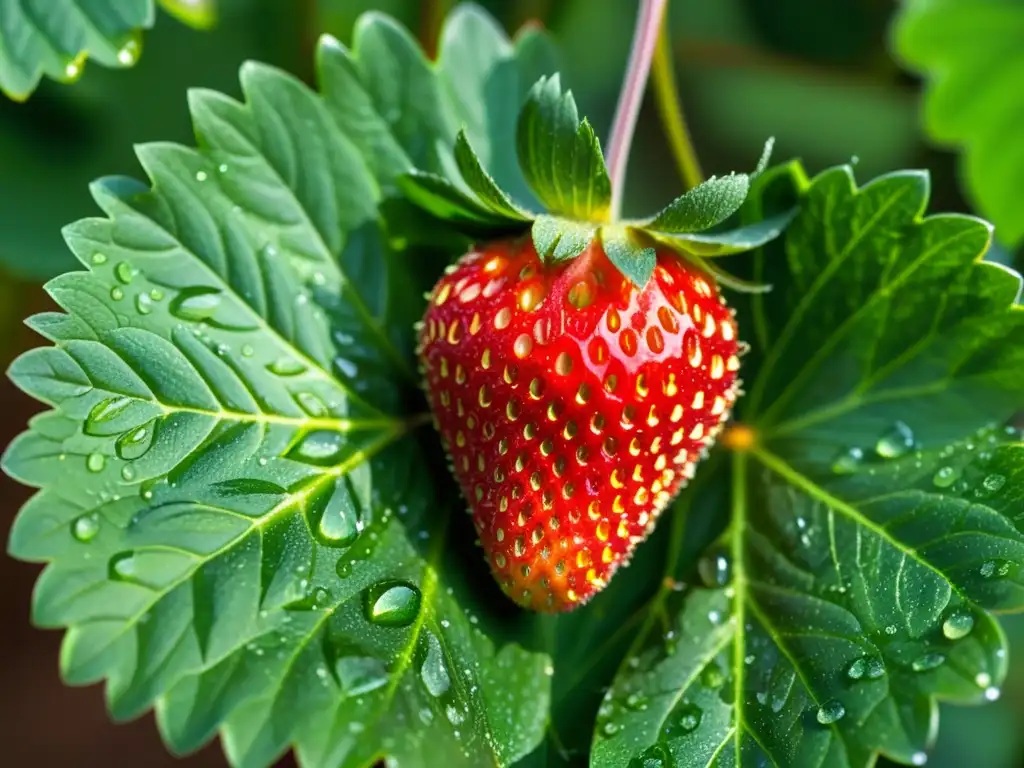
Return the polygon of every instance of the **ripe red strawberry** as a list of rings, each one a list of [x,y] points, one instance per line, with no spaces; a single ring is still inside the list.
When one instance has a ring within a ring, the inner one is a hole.
[[[466,254],[434,287],[420,332],[418,349],[431,408],[492,570],[505,592],[520,605],[548,613],[572,609],[597,593],[652,529],[659,514],[693,475],[696,463],[720,430],[735,399],[738,343],[735,322],[711,279],[670,251],[659,251],[654,276],[640,292],[609,261],[598,241],[573,261],[553,266],[542,264],[528,236],[514,241],[489,244]]]

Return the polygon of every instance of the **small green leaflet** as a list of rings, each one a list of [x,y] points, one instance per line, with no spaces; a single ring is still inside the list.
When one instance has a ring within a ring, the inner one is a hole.
[[[701,487],[684,499],[693,526],[731,509],[731,528],[697,568],[704,587],[661,588],[598,714],[591,765],[625,766],[635,759],[674,760],[675,765],[869,766],[878,752],[906,764],[923,764],[934,737],[936,701],[981,702],[997,697],[1007,666],[1005,639],[990,611],[1024,609],[1024,535],[1018,526],[1024,479],[1024,445],[1019,432],[1002,426],[1023,405],[1020,384],[1024,370],[1024,312],[1014,305],[1021,278],[1003,267],[980,262],[992,230],[980,220],[956,215],[922,217],[929,191],[927,177],[911,172],[893,174],[856,189],[849,168],[829,170],[809,182],[795,163],[761,178],[746,212],[755,219],[800,197],[800,212],[784,237],[747,258],[747,277],[777,286],[773,293],[743,298],[739,324],[754,345],[743,372],[751,393],[741,401],[737,420],[757,436],[751,449],[720,457],[723,471],[698,478]]]
[[[924,125],[931,138],[938,143],[963,148],[963,179],[979,211],[995,224],[1000,242],[1014,249],[1024,241],[1024,216],[1020,204],[1020,180],[1024,174],[1024,145],[1019,128],[1019,116],[1024,106],[1019,74],[1024,62],[1024,48],[1020,44],[1024,31],[1024,4],[999,0],[909,0],[902,5],[894,25],[894,52],[912,69],[924,75],[929,81],[924,100]]]
[[[99,180],[92,191],[105,216],[68,226],[64,236],[87,270],[61,275],[46,286],[63,311],[36,315],[29,324],[54,344],[25,353],[10,369],[15,383],[53,409],[36,417],[3,457],[6,472],[39,490],[17,517],[8,547],[15,557],[47,563],[34,597],[33,618],[41,626],[65,629],[61,673],[71,685],[106,681],[110,713],[120,721],[154,708],[163,738],[175,753],[194,750],[219,733],[233,766],[268,766],[290,747],[307,766],[362,766],[387,755],[403,765],[508,766],[538,745],[546,725],[551,659],[498,640],[488,608],[498,593],[477,557],[469,567],[449,546],[464,510],[428,442],[412,352],[412,326],[440,266],[429,251],[410,250],[383,210],[400,174],[414,167],[441,170],[438,153],[476,108],[450,96],[454,76],[462,88],[484,90],[518,55],[491,20],[470,6],[454,13],[446,29],[471,29],[482,49],[460,47],[464,36],[446,32],[441,66],[429,66],[406,31],[380,16],[364,17],[352,51],[326,39],[318,51],[319,95],[277,69],[249,63],[240,72],[244,104],[205,89],[189,94],[199,150],[168,144],[143,145],[137,152],[152,186],[120,177]],[[478,145],[488,151],[502,121],[478,114]],[[415,106],[425,122],[414,130],[403,122]],[[395,94],[395,82],[420,87]]]
[[[13,99],[24,100],[30,95],[44,75],[62,82],[78,80],[89,58],[107,67],[125,67],[134,65],[141,51],[141,30],[153,27],[156,15],[154,0],[104,0],[89,2],[85,0],[29,4],[21,0],[0,0],[0,90]],[[212,0],[189,2],[182,0],[161,0],[161,4],[169,12],[195,27],[206,28],[213,23],[215,12]]]

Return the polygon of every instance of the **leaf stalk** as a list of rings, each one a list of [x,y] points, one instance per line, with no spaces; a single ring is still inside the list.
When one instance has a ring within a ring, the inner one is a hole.
[[[626,73],[619,96],[608,145],[607,164],[612,186],[611,216],[614,221],[620,217],[628,157],[657,42],[659,30],[664,16],[667,0],[641,0]]]

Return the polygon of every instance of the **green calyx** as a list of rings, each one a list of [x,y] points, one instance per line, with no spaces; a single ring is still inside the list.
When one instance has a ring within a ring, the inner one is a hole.
[[[754,181],[767,167],[773,142],[769,139],[755,171],[711,178],[677,198],[655,215],[643,220],[611,221],[611,183],[600,143],[588,119],[580,117],[571,91],[562,89],[559,74],[541,77],[530,91],[520,113],[515,139],[520,169],[533,200],[520,201],[504,190],[487,170],[462,130],[450,152],[449,172],[445,175],[413,171],[402,177],[400,187],[410,202],[472,237],[497,237],[529,230],[540,258],[551,264],[576,259],[596,238],[600,240],[609,259],[623,274],[641,289],[653,274],[656,247],[668,248],[712,274],[723,284],[737,290],[756,291],[766,288],[742,282],[706,260],[757,248],[779,236],[793,217],[793,211],[762,219],[744,216],[742,225],[728,229],[726,223],[740,212]]]

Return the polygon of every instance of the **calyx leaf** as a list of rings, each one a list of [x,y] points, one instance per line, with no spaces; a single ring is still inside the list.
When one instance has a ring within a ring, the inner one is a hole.
[[[611,185],[600,144],[587,118],[580,120],[572,91],[562,91],[560,75],[540,78],[531,90],[521,112],[517,129],[516,144],[520,165],[530,186],[541,201],[553,214],[578,221],[604,222],[609,218],[611,199]]]

